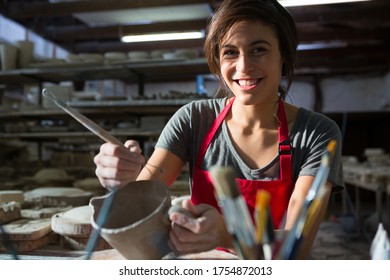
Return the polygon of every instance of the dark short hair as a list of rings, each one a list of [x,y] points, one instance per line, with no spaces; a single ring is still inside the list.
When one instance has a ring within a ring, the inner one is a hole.
[[[284,86],[279,84],[279,95],[284,99],[293,80],[296,51],[298,43],[298,36],[295,22],[291,14],[276,0],[224,0],[217,8],[214,14],[211,18],[207,29],[207,33],[204,46],[204,51],[210,71],[222,80],[219,56],[221,41],[225,35],[236,22],[246,20],[257,20],[264,24],[269,26],[275,31],[279,44],[279,48],[283,61],[283,68],[282,73],[288,83]]]

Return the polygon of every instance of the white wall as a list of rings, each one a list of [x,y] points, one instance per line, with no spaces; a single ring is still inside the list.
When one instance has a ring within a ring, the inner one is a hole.
[[[353,76],[325,79],[321,84],[323,92],[324,103],[323,112],[353,112],[376,111],[386,111],[390,109],[390,71],[387,75],[367,76]]]
[[[297,80],[297,81],[293,82],[289,91],[286,97],[286,102],[290,103],[298,107],[303,107],[310,110],[314,110],[315,98],[315,91],[314,86],[312,83]]]

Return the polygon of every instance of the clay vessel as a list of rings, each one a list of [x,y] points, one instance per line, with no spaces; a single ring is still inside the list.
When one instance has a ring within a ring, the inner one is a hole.
[[[147,260],[148,259],[161,259],[170,252],[168,245],[168,237],[170,229],[170,223],[168,217],[168,211],[171,205],[171,201],[168,187],[163,183],[159,181],[136,181],[117,191],[113,201],[105,223],[101,229],[100,234],[109,244],[127,259]],[[105,198],[113,194],[109,193],[101,197],[95,197],[90,200],[90,204],[93,208],[93,214],[91,223],[94,228],[98,230],[97,220]]]

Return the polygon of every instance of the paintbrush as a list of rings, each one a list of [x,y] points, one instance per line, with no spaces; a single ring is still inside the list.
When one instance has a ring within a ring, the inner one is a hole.
[[[226,223],[227,229],[232,236],[234,241],[234,245],[239,254],[242,259],[257,259],[258,251],[257,245],[255,239],[255,229],[247,206],[237,186],[234,170],[230,167],[225,167],[213,166],[210,170],[210,172],[216,192],[216,197],[218,201]]]
[[[335,152],[336,144],[336,140],[330,140],[324,153],[322,156],[320,167],[307,194],[304,202],[296,221],[284,241],[279,251],[278,256],[279,259],[293,259],[298,255],[304,234],[307,234],[308,229],[307,228],[314,224],[314,218],[318,217],[320,202],[323,196],[326,183],[329,174],[331,161]],[[306,219],[308,219],[305,232],[304,230]],[[316,202],[313,206],[314,200]]]
[[[264,259],[268,260],[272,259],[272,249],[275,238],[274,231],[274,227],[271,216],[269,206],[271,195],[266,191],[261,189],[257,191],[256,198],[255,211],[254,215],[256,227],[255,235],[257,244],[263,248],[259,250],[259,258],[263,257]]]
[[[305,199],[305,208],[308,208],[318,193],[320,189],[320,188],[324,186],[328,177],[330,169],[330,164],[333,158],[335,152],[336,146],[336,140],[330,140],[327,146],[326,150],[321,159],[321,164],[319,169],[315,177],[311,187],[308,192]]]
[[[309,245],[306,237],[310,236],[312,231],[320,216],[321,212],[322,206],[324,202],[323,198],[325,193],[325,188],[320,188],[318,195],[314,199],[308,208],[306,218],[303,226],[301,235],[299,240],[297,241],[296,252],[294,252],[294,256],[298,259],[305,258],[309,249]]]
[[[268,214],[269,216],[268,210],[270,198],[270,194],[266,191],[262,190],[258,190],[256,195],[255,212],[256,235],[256,240],[258,244],[263,244],[266,233],[266,229],[268,221]]]

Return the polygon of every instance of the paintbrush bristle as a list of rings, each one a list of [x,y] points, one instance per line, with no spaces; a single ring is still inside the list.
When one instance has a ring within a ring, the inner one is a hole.
[[[235,172],[233,168],[231,167],[214,166],[210,168],[210,172],[213,182],[215,188],[217,192],[218,196],[222,196],[234,198],[238,197],[240,194],[239,190],[237,186]]]

